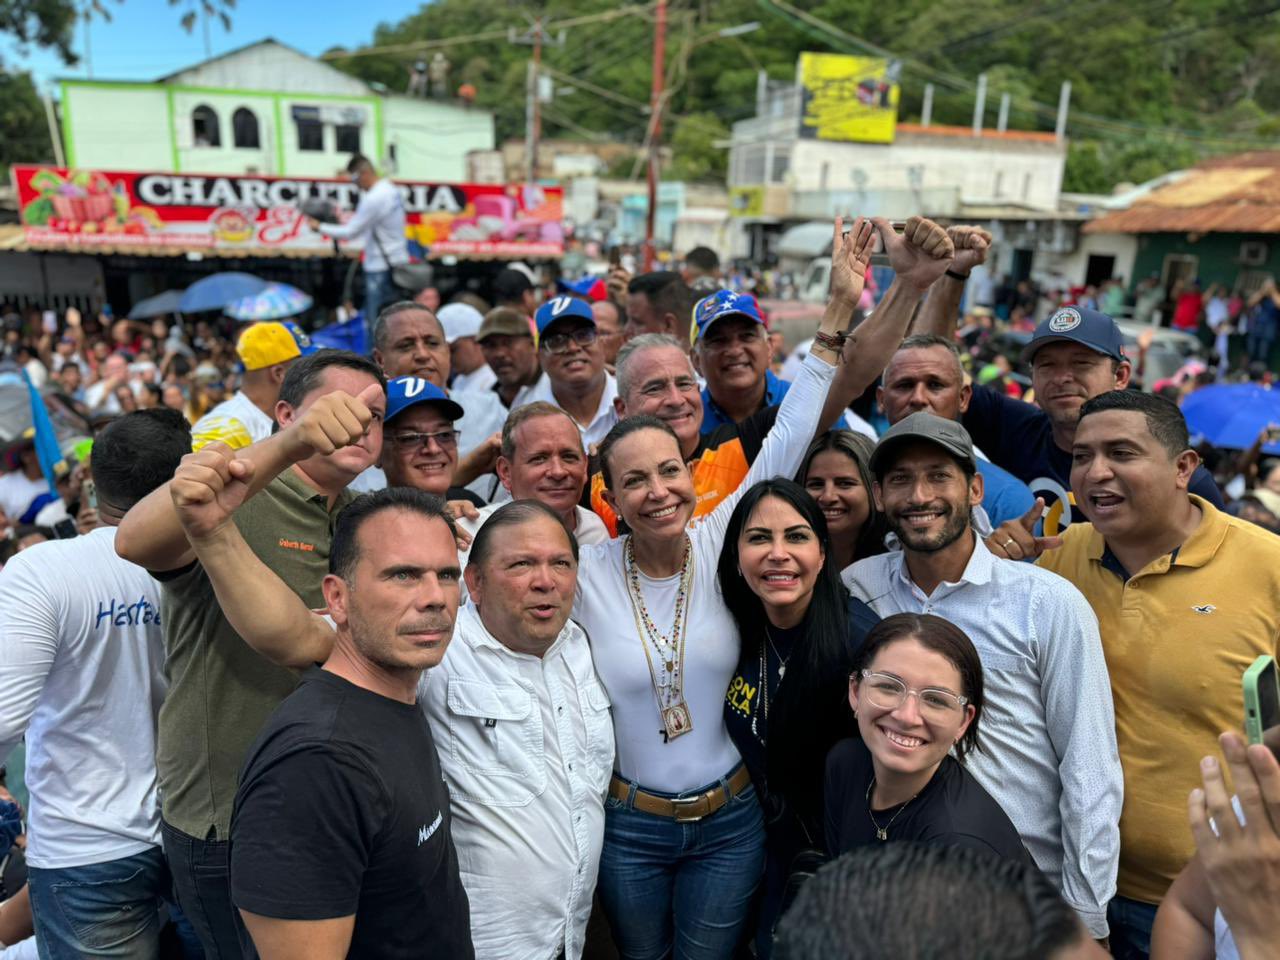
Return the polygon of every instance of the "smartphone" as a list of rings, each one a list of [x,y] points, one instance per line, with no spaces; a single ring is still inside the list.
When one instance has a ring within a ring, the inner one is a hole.
[[[620,266],[622,253],[620,245],[614,245],[609,249],[608,258],[609,266],[612,268]]]
[[[65,518],[54,524],[52,528],[57,539],[70,539],[80,535],[74,520],[70,518]]]
[[[87,479],[82,482],[82,495],[88,508],[97,511],[98,505],[96,494],[96,487],[93,480]]]
[[[1243,677],[1243,686],[1245,710],[1245,729],[1248,742],[1263,744],[1269,747],[1280,761],[1280,684],[1277,679],[1277,670],[1275,658],[1263,654],[1247,669]]]

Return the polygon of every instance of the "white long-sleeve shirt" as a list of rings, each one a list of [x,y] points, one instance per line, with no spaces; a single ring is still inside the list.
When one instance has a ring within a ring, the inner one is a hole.
[[[563,951],[567,958],[580,958],[595,887],[604,832],[604,796],[613,769],[614,743],[608,698],[598,679],[584,632],[570,620],[542,658],[510,651],[489,633],[471,603],[460,609],[452,639],[442,663],[423,676],[418,699],[430,723],[450,792],[453,836],[461,878],[471,905],[471,926],[477,960],[549,960]]]
[[[1096,939],[1107,935],[1106,908],[1116,891],[1123,778],[1118,754],[1111,689],[1096,618],[1086,599],[1069,581],[1030,564],[997,560],[976,536],[974,551],[959,582],[943,582],[928,596],[911,580],[902,551],[859,560],[841,574],[847,588],[882,617],[904,612],[937,615],[954,623],[970,637],[982,660],[985,706],[981,720],[980,749],[965,760],[967,768],[1008,814],[1040,869],[1056,883]]]
[[[5,756],[25,733],[27,740],[26,780],[30,793],[28,861],[34,866],[49,869],[88,865],[131,856],[161,843],[155,760],[156,718],[166,689],[158,585],[144,569],[118,557],[114,549],[115,527],[103,527],[77,538],[40,544],[15,556],[0,572],[0,756]]]
[[[326,236],[341,240],[363,240],[365,272],[387,271],[392,266],[403,265],[409,261],[406,237],[406,219],[403,201],[397,187],[388,179],[382,178],[360,197],[353,215],[345,224],[321,224],[318,229]]]
[[[741,761],[723,720],[725,694],[739,660],[740,641],[736,625],[721,596],[716,569],[728,521],[740,497],[757,481],[778,476],[792,477],[815,433],[835,368],[810,354],[801,373],[783,401],[774,424],[741,486],[689,530],[694,564],[685,631],[683,695],[692,718],[692,730],[667,742],[662,735],[663,725],[646,658],[644,640],[637,631],[629,600],[623,564],[625,537],[582,548],[573,618],[588,632],[597,668],[613,705],[618,773],[650,790],[680,794],[706,785],[726,775]],[[680,576],[653,578],[638,573],[646,607],[663,633],[670,631]]]

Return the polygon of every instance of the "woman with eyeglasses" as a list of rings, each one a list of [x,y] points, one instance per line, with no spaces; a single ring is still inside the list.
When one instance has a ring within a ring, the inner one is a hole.
[[[828,431],[814,441],[807,452],[796,479],[817,503],[825,519],[830,539],[830,562],[838,573],[856,561],[885,552],[884,537],[888,530],[883,514],[876,505],[872,492],[873,477],[869,465],[874,443],[870,438],[846,429]]]
[[[843,590],[824,509],[794,481],[779,478],[758,483],[745,493],[730,518],[718,566],[719,585],[743,642],[738,667],[727,692],[724,713],[728,731],[749,769],[764,812],[766,832],[766,868],[756,923],[756,950],[759,957],[770,956],[773,928],[800,882],[825,858],[823,786],[824,760],[834,743],[857,732],[847,701],[846,679],[866,634],[879,620],[869,607]]]
[[[868,635],[849,678],[849,701],[856,716],[860,738],[840,742],[829,754],[826,769],[826,841],[832,857],[859,846],[902,840],[970,847],[1031,863],[1029,856],[1008,816],[963,766],[965,757],[979,746],[979,724],[983,707],[983,676],[980,658],[970,639],[955,624],[934,615],[896,614],[881,621]]]
[[[645,415],[626,418],[611,429],[598,450],[609,506],[626,522],[627,536],[582,549],[573,617],[589,634],[596,666],[612,706],[616,745],[615,772],[609,785],[598,889],[620,954],[628,960],[728,958],[734,953],[764,861],[761,813],[746,769],[724,723],[724,693],[739,659],[740,638],[716,583],[716,569],[731,512],[747,485],[776,474],[792,475],[817,430],[840,350],[838,330],[850,308],[835,295],[823,317],[815,347],[785,399],[744,484],[693,527],[689,526],[698,497],[675,431],[664,421]],[[871,225],[859,220],[845,237],[836,221],[835,256],[849,276],[834,288],[856,300],[871,252]]]

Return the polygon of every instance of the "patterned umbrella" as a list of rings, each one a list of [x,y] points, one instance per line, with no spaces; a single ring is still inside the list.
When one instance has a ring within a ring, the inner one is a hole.
[[[237,320],[248,321],[263,321],[283,319],[302,313],[312,306],[313,298],[291,285],[280,283],[270,283],[260,292],[231,302],[224,309],[225,314]]]

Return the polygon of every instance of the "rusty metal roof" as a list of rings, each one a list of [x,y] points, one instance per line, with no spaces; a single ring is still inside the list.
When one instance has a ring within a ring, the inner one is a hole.
[[[1189,233],[1280,233],[1280,151],[1253,151],[1205,161],[1189,171],[1185,177],[1158,189],[1135,201],[1129,208],[1096,219],[1084,227],[1085,233],[1145,233],[1166,232]]]

